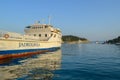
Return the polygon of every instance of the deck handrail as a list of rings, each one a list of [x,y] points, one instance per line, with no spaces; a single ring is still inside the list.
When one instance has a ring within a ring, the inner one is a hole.
[[[24,40],[26,39],[29,40],[27,39],[32,40],[39,40],[41,38],[33,36],[25,35],[19,33],[11,32],[0,30],[0,38],[6,38],[4,37],[7,33],[9,35],[9,39],[24,39]]]

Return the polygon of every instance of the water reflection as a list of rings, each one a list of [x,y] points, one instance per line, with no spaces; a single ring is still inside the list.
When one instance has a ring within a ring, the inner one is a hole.
[[[37,55],[37,58],[28,58],[24,60],[18,61],[22,64],[17,65],[7,66],[0,66],[0,76],[1,80],[8,80],[6,79],[11,80],[11,79],[13,80],[17,80],[15,79],[19,80],[23,79],[27,80],[25,79],[30,80],[28,79],[33,80],[37,79],[44,80],[51,80],[55,75],[53,73],[54,70],[57,70],[61,68],[61,50],[58,50],[54,52],[48,52],[47,54],[43,54]]]

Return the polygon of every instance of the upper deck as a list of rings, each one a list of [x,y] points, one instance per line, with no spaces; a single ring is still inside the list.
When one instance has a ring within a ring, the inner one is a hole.
[[[15,40],[39,40],[39,37],[31,36],[26,35],[13,32],[11,32],[0,30],[0,39],[4,39]]]
[[[26,32],[24,33],[28,33],[41,32],[49,32],[53,30],[54,30],[53,26],[45,24],[43,24],[35,23],[35,24],[27,26],[28,27],[25,27],[24,31]]]
[[[53,36],[54,36],[54,38],[60,37],[59,38],[61,37],[61,33],[60,29],[55,28],[51,25],[45,24],[36,23],[31,25],[30,25],[26,27],[25,28],[24,30],[26,35],[37,37],[39,37],[41,41],[42,40],[47,40]]]
[[[13,32],[11,32],[0,30],[0,39],[6,39],[9,40],[7,39],[12,40],[36,40],[43,41],[47,41],[51,38],[53,38],[53,40],[60,40],[61,38],[61,31],[59,29],[55,28],[51,25],[36,23],[35,24],[27,26],[26,28],[25,26],[24,32],[25,30],[25,34],[21,34]]]

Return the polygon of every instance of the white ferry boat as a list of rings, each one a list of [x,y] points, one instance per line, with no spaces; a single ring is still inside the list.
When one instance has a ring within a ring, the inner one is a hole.
[[[41,24],[38,22],[32,25],[28,25],[30,26],[25,27],[24,31],[25,33],[24,35],[22,34],[11,32],[4,31],[0,31],[0,59],[10,57],[11,55],[11,57],[15,56],[28,55],[33,54],[37,52],[39,53],[42,52],[49,51],[57,49],[61,47],[61,37],[62,35],[60,29],[56,28],[55,28],[51,25],[45,24]]]

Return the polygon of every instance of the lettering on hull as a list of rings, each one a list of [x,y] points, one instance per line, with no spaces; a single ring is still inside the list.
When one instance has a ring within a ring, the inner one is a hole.
[[[21,43],[20,41],[19,46],[20,47],[40,47],[40,44],[38,43]]]

